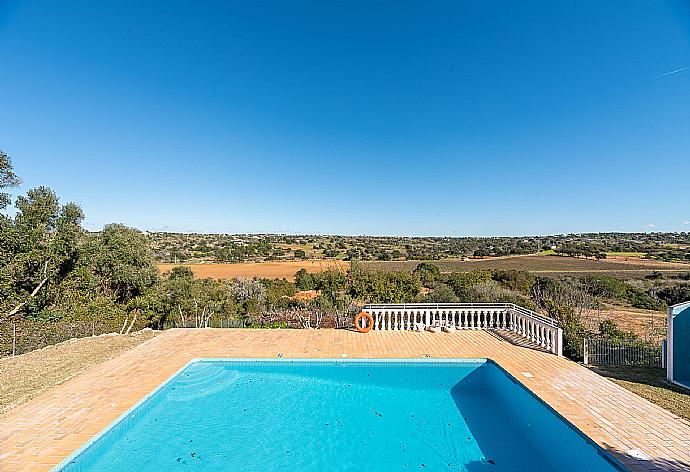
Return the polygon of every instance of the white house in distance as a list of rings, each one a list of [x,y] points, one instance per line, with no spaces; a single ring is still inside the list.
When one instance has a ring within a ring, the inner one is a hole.
[[[668,307],[668,331],[667,354],[667,378],[674,383],[690,388],[690,301]]]

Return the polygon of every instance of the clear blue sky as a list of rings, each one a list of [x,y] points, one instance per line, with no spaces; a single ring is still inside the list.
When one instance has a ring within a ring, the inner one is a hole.
[[[120,0],[0,1],[0,148],[12,156],[26,188],[49,185],[64,199],[79,202],[87,213],[86,226],[93,230],[109,222],[120,222],[143,229],[226,232],[277,232],[409,235],[509,235],[596,231],[690,231],[690,8],[687,1],[386,1],[126,1]]]

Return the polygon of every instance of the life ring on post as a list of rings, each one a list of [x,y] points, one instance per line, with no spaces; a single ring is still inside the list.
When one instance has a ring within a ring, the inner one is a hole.
[[[354,321],[354,325],[358,332],[362,333],[366,333],[370,331],[373,327],[374,322],[373,317],[368,313],[363,311],[356,315]],[[366,326],[362,321],[367,320]]]

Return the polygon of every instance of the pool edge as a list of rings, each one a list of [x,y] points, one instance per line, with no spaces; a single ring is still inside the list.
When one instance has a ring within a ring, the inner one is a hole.
[[[52,468],[49,472],[59,472],[78,456],[130,415],[185,370],[193,364],[203,362],[276,362],[280,363],[301,362],[311,363],[326,362],[369,363],[400,363],[411,362],[423,364],[442,363],[474,363],[481,362],[495,366],[510,380],[519,386],[540,403],[591,446],[595,448],[598,454],[612,465],[624,472],[631,470],[610,453],[576,426],[522,382],[493,359],[487,357],[469,358],[289,358],[277,357],[241,358],[223,357],[219,358],[209,357],[192,358],[165,380],[145,395],[118,417]]]

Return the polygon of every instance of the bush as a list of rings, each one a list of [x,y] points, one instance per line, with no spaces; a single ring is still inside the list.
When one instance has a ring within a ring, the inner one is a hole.
[[[587,292],[579,282],[572,279],[556,280],[544,277],[537,277],[533,289],[533,295],[537,304],[558,322],[559,326],[563,329],[563,351],[566,356],[575,360],[582,360],[583,339],[591,334],[582,323],[582,314],[593,308],[594,302],[591,294]]]
[[[474,270],[472,271],[449,274],[446,278],[445,283],[450,286],[460,301],[464,302],[471,301],[472,296],[471,291],[472,287],[479,284],[489,282],[492,277],[492,272],[487,270]]]
[[[425,297],[424,302],[429,303],[454,303],[458,302],[458,299],[454,292],[448,285],[438,282],[432,285],[432,289]]]
[[[440,276],[441,272],[440,267],[427,262],[423,262],[418,264],[413,273],[418,276],[423,286],[431,288],[433,287],[436,280]]]
[[[518,292],[509,289],[502,286],[493,280],[491,280],[472,286],[467,293],[468,297],[467,302],[484,303],[512,303],[521,306],[525,308],[534,310],[536,307],[532,300]]]
[[[563,330],[563,352],[566,357],[578,361],[583,360],[583,343],[585,338],[590,336],[591,333],[585,328],[581,321],[581,319],[572,312],[567,312],[561,315],[563,320],[559,323]]]
[[[593,295],[599,297],[617,301],[622,301],[630,303],[633,307],[637,308],[655,310],[663,309],[665,305],[641,289],[633,286],[620,279],[613,277],[597,275],[591,275],[580,278],[580,280],[588,292]]]
[[[604,337],[609,339],[616,340],[633,340],[637,338],[637,337],[633,331],[627,332],[621,330],[614,321],[609,319],[602,321],[599,325],[599,334]]]
[[[690,301],[690,284],[685,283],[677,285],[671,287],[667,287],[657,292],[657,296],[664,301],[669,305],[673,305],[687,301]]]
[[[318,274],[312,274],[303,268],[296,272],[295,277],[295,284],[298,289],[303,291],[308,290],[316,290],[319,284],[318,278]]]
[[[355,300],[372,303],[410,303],[418,300],[421,288],[420,280],[413,274],[394,271],[371,271],[363,269],[358,265],[354,264],[350,272],[348,294]]]
[[[510,289],[524,293],[528,293],[530,292],[535,280],[534,276],[527,271],[523,270],[495,270],[492,275],[492,279],[504,286]]]

